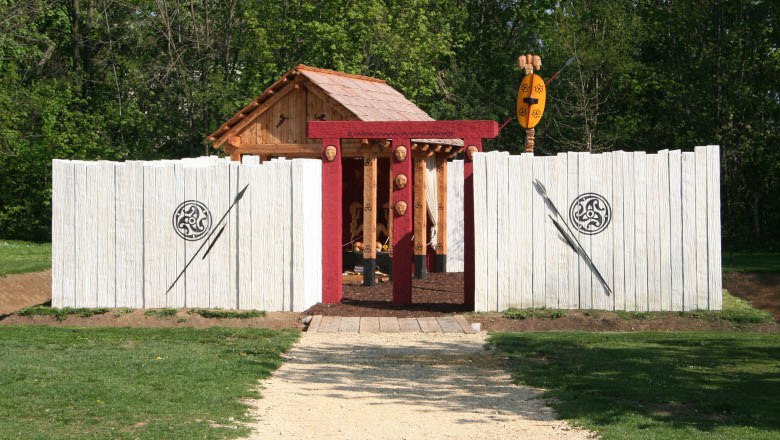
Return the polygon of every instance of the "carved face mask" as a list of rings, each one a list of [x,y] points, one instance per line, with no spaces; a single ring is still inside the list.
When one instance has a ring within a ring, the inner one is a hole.
[[[478,151],[477,147],[473,146],[469,146],[466,151],[466,157],[467,155],[468,159],[473,160],[473,154]]]
[[[407,156],[407,151],[406,147],[402,146],[400,146],[395,149],[395,154],[396,158],[399,162],[403,162]]]
[[[402,189],[406,186],[408,181],[407,177],[403,174],[399,174],[395,179],[395,183],[398,189]]]
[[[337,151],[335,147],[333,146],[329,146],[325,148],[325,153],[326,159],[330,162],[332,162],[336,156]]]
[[[402,201],[400,201],[395,204],[395,209],[397,213],[399,216],[403,216],[406,212],[407,210],[407,206],[406,202]]]

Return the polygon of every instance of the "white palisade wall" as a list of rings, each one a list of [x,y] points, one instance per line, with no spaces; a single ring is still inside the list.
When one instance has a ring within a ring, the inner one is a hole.
[[[687,152],[663,150],[656,154],[617,151],[603,154],[569,153],[546,157],[525,154],[514,156],[499,152],[479,153],[474,156],[475,226],[475,311],[500,311],[512,307],[533,307],[643,311],[718,310],[722,308],[719,146],[706,146]],[[569,214],[570,204],[583,193],[597,193],[611,205],[611,220],[604,230],[595,234],[583,234],[572,223]],[[450,195],[462,186],[462,175],[450,181]],[[447,223],[451,231],[462,230],[462,220]],[[453,259],[451,246],[448,266]]]
[[[165,161],[90,162],[53,160],[52,281],[52,302],[55,307],[128,307],[132,308],[199,307],[277,311],[303,311],[321,300],[321,162],[313,159],[277,160],[260,165],[257,157],[245,156],[243,165],[212,157]],[[211,233],[196,241],[187,241],[178,236],[172,225],[172,216],[177,207],[186,200],[196,200],[206,205],[212,216]],[[245,187],[244,196],[229,209]]]

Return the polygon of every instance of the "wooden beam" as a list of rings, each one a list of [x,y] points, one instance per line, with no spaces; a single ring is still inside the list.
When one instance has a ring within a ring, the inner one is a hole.
[[[435,263],[435,272],[446,272],[447,244],[447,199],[448,179],[447,175],[448,167],[448,163],[446,157],[440,155],[436,157],[437,198],[437,237]]]
[[[438,152],[442,150],[443,146],[444,145],[438,144],[437,144],[434,149],[435,152]]]
[[[426,259],[427,249],[427,229],[426,178],[426,161],[424,157],[416,156],[414,159],[414,177],[413,181],[414,187],[414,249],[415,277],[419,279],[425,278],[427,274],[427,263]]]
[[[308,134],[310,138],[380,138],[387,137],[389,133],[399,138],[432,137],[440,136],[444,139],[451,138],[495,138],[498,134],[498,125],[496,121],[482,120],[453,120],[449,121],[308,121]]]
[[[429,144],[425,144],[421,147],[421,151],[428,151],[430,147],[430,145]]]
[[[363,188],[363,250],[364,286],[374,286],[376,263],[376,250],[377,235],[376,231],[378,206],[377,205],[377,165],[378,159],[374,156],[364,157]]]

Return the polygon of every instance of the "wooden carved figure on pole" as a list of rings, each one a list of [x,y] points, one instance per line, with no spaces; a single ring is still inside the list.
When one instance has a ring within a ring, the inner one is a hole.
[[[526,54],[528,55],[520,55],[518,59],[518,67],[525,72],[518,94],[517,101],[517,115],[518,121],[526,130],[526,136],[525,151],[533,153],[534,149],[535,131],[535,127],[541,119],[544,112],[546,97],[546,86],[544,80],[533,72],[541,68],[541,58],[537,55]]]

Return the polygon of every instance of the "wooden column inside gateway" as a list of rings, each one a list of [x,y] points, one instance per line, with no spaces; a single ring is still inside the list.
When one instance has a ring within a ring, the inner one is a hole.
[[[473,307],[475,298],[475,239],[474,206],[473,173],[473,166],[472,151],[482,151],[482,138],[464,138],[465,153],[464,162],[464,305]]]
[[[436,155],[436,162],[437,192],[437,241],[435,247],[435,261],[434,263],[435,271],[440,273],[446,272],[447,248],[447,184],[448,180],[447,173],[447,158],[443,155]]]
[[[342,159],[341,144],[339,138],[323,138],[321,158],[322,162],[322,281],[322,303],[340,303],[343,294],[342,281]]]
[[[376,230],[377,226],[377,213],[378,209],[377,202],[377,157],[374,155],[367,155],[364,159],[363,188],[363,240],[364,244],[363,253],[363,286],[373,286],[375,281],[377,236]]]
[[[412,187],[411,182],[412,168],[412,159],[410,138],[393,139],[393,151],[391,159],[391,171],[394,181],[392,196],[393,204],[392,220],[393,224],[393,305],[398,306],[406,305],[411,303],[412,284],[412,269],[413,265],[412,256],[413,249],[412,236]],[[399,185],[399,176],[404,176],[403,185]]]
[[[422,279],[426,278],[427,274],[427,208],[426,191],[427,181],[425,156],[417,154],[414,158],[414,252],[415,278]]]

